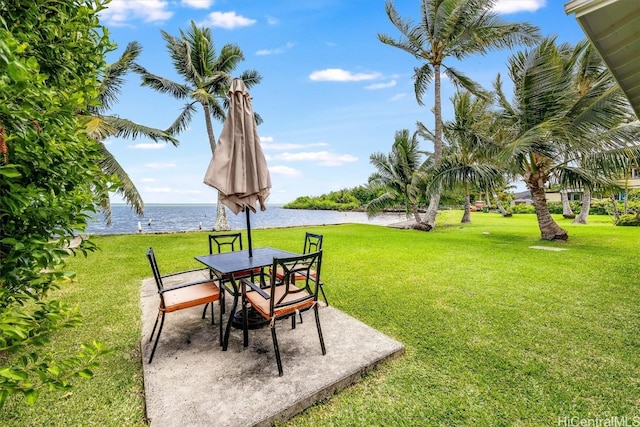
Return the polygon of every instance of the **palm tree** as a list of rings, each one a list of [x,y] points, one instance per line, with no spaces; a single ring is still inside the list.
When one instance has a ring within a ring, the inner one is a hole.
[[[404,203],[407,216],[413,214],[417,224],[422,223],[418,210],[419,192],[417,191],[421,178],[421,174],[428,163],[423,161],[422,156],[428,154],[420,150],[417,135],[409,136],[409,131],[406,129],[396,132],[392,150],[388,155],[378,152],[370,155],[370,163],[378,170],[369,177],[369,185],[374,188],[379,187],[385,188],[386,192],[368,203],[365,207],[368,216],[374,216],[387,208],[395,207],[400,203]]]
[[[508,101],[502,89],[502,83],[499,74],[495,83],[499,106],[500,139],[506,145],[502,157],[513,173],[522,177],[532,196],[542,238],[548,240],[566,240],[569,234],[553,220],[548,209],[545,194],[545,186],[554,175],[562,188],[607,187],[614,185],[616,177],[627,163],[629,155],[637,155],[639,146],[629,146],[637,134],[637,124],[629,123],[630,108],[620,89],[610,79],[602,78],[593,83],[589,89],[582,93],[575,91],[575,71],[581,54],[587,45],[582,43],[575,48],[568,44],[557,45],[554,38],[547,38],[531,50],[517,53],[509,59],[508,70],[514,89],[512,101]]]
[[[125,82],[124,77],[132,68],[135,61],[142,51],[141,45],[135,41],[129,43],[119,59],[106,67],[101,79],[99,92],[96,104],[88,106],[86,110],[78,113],[78,118],[85,124],[89,137],[98,143],[103,157],[100,166],[106,175],[116,175],[121,184],[116,191],[134,210],[139,215],[143,215],[144,203],[135,185],[126,172],[105,146],[104,141],[110,137],[135,139],[142,135],[156,142],[160,141],[169,142],[177,147],[178,141],[167,131],[145,126],[117,116],[108,114],[114,104],[118,101],[118,97]],[[103,213],[108,224],[111,224],[111,213],[109,196],[108,191],[98,193],[98,199]]]
[[[228,92],[233,78],[231,74],[244,58],[244,54],[236,44],[224,44],[218,56],[211,31],[204,27],[198,28],[192,20],[186,33],[180,30],[180,38],[161,30],[174,67],[185,83],[178,83],[151,73],[137,64],[134,70],[142,76],[143,86],[148,86],[161,93],[169,94],[177,99],[188,101],[170,128],[171,133],[177,133],[187,128],[195,113],[197,104],[201,105],[204,115],[208,138],[212,156],[217,146],[213,128],[212,119],[224,122],[228,105]],[[216,230],[230,230],[226,215],[225,207],[220,202],[218,194]],[[261,81],[261,76],[255,69],[242,72],[241,76],[246,86],[250,88]],[[256,122],[262,122],[256,113]]]
[[[495,188],[503,186],[506,180],[503,171],[492,161],[497,150],[497,146],[491,139],[494,116],[491,112],[491,103],[489,98],[481,98],[475,97],[468,91],[456,93],[452,99],[455,120],[443,123],[443,131],[447,145],[443,151],[443,156],[439,164],[431,173],[431,179],[428,187],[429,193],[445,188],[461,188],[465,195],[464,212],[461,223],[471,223],[470,208],[470,197],[472,190],[495,193]]]
[[[441,77],[442,72],[457,86],[462,87],[477,95],[482,95],[483,91],[478,84],[457,70],[444,63],[449,58],[460,60],[477,53],[484,54],[492,50],[512,47],[518,44],[531,45],[539,39],[537,27],[524,23],[505,23],[491,10],[497,0],[421,0],[420,20],[415,26],[411,20],[400,18],[391,0],[386,3],[386,12],[391,22],[401,32],[401,37],[396,39],[384,34],[378,34],[378,39],[383,43],[400,49],[410,54],[423,63],[414,69],[414,90],[418,104],[423,105],[423,97],[432,79],[434,83],[434,158],[436,165],[441,161],[443,151],[442,140]],[[435,219],[441,195],[437,192],[432,195],[425,220],[431,227],[435,226]]]

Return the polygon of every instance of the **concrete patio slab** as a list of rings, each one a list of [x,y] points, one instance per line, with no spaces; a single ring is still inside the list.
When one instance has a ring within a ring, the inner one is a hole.
[[[404,351],[403,345],[333,307],[321,307],[320,312],[321,325],[328,354],[322,355],[312,311],[303,314],[304,322],[292,330],[290,320],[280,321],[276,325],[284,372],[282,377],[278,376],[270,330],[266,328],[249,331],[249,347],[243,348],[241,330],[232,329],[228,351],[223,352],[219,346],[218,307],[216,302],[216,325],[211,325],[209,312],[207,319],[201,319],[202,307],[197,307],[168,314],[153,362],[147,363],[152,347],[148,340],[157,314],[158,300],[154,279],[145,279],[142,284],[141,296],[142,312],[142,350],[147,417],[153,427],[174,426],[267,426],[290,418],[317,402],[356,382],[367,372],[385,360],[401,355]],[[190,280],[196,280],[206,273],[191,273]]]

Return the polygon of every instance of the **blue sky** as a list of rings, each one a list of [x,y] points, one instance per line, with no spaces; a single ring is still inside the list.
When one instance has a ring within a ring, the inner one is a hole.
[[[143,51],[138,62],[151,72],[180,81],[173,69],[160,30],[176,35],[192,21],[211,28],[217,49],[230,42],[239,45],[246,57],[236,70],[256,69],[263,77],[262,83],[251,90],[254,110],[265,120],[258,128],[274,185],[267,203],[282,204],[304,195],[317,196],[331,191],[363,185],[374,170],[368,160],[373,152],[389,153],[397,129],[415,130],[417,120],[433,129],[433,92],[429,90],[424,99],[426,106],[418,106],[413,90],[413,70],[419,63],[409,54],[378,42],[377,34],[400,35],[385,14],[384,0],[112,0],[108,10],[101,13],[101,22],[109,28],[111,40],[120,46],[107,58],[110,63],[119,56],[128,42],[136,40],[143,45]],[[142,138],[135,140],[110,139],[106,144],[134,182],[146,203],[210,203],[216,200],[216,191],[202,182],[211,156],[201,110],[187,131],[179,135],[180,145],[176,147]],[[540,27],[543,35],[556,35],[561,42],[575,43],[585,37],[574,17],[565,15],[563,0],[500,0],[495,9],[506,21],[527,21]],[[139,76],[131,75],[112,112],[146,125],[165,128],[174,120],[183,106],[182,102],[140,86]],[[448,62],[489,89],[498,72],[508,81],[505,71],[509,50],[484,56],[473,56],[458,64]],[[395,5],[402,17],[418,20],[420,0],[396,0]],[[443,117],[451,118],[450,98],[454,87],[443,79]],[[216,121],[213,128],[217,139],[223,124]],[[114,203],[123,202],[119,197],[112,197]],[[432,147],[424,141],[423,148],[428,150]]]

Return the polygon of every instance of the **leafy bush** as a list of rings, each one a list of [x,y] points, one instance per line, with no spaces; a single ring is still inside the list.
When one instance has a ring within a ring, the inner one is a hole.
[[[623,214],[618,220],[615,224],[615,225],[620,226],[640,226],[640,215],[634,214]]]
[[[535,214],[535,207],[532,205],[521,204],[517,204],[509,207],[509,210],[514,214]]]
[[[79,325],[80,317],[76,310],[58,301],[46,301],[48,291],[65,283],[73,277],[73,273],[64,271],[66,257],[78,251],[85,254],[95,247],[85,240],[75,249],[68,249],[71,240],[78,231],[83,231],[94,208],[94,192],[109,190],[109,178],[104,175],[99,166],[102,156],[98,146],[88,138],[77,117],[98,94],[98,76],[104,66],[104,57],[110,46],[107,38],[99,31],[97,13],[103,6],[79,0],[60,2],[33,0],[28,2],[0,2],[0,195],[0,324],[0,394],[0,406],[13,394],[22,393],[29,404],[34,403],[42,389],[69,389],[71,377],[89,377],[96,366],[95,358],[108,351],[99,343],[87,344],[74,356],[44,354],[44,346],[57,329]]]

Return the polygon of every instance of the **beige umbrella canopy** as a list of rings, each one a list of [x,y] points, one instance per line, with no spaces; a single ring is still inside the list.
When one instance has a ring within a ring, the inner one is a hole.
[[[262,150],[251,103],[251,98],[242,79],[233,79],[229,92],[229,110],[215,151],[204,178],[204,183],[217,189],[220,193],[220,201],[235,214],[245,209],[247,220],[247,229],[250,257],[252,252],[249,210],[255,212],[258,205],[264,212],[271,185],[270,176],[265,157]]]

